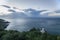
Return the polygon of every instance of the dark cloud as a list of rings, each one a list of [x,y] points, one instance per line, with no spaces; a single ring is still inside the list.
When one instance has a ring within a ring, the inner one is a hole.
[[[40,17],[40,13],[48,10],[37,10],[30,8],[28,9],[23,9],[24,12],[18,12],[14,10],[10,9],[8,9],[9,12],[13,12],[12,13],[5,15],[0,16],[1,17],[12,18],[22,18],[33,17]],[[28,15],[27,16],[27,14],[28,14]],[[31,16],[28,16],[29,15]]]
[[[12,8],[10,6],[4,5],[0,5],[7,8]]]
[[[15,13],[11,13],[10,16],[13,18],[24,18],[28,16],[22,12],[13,12]]]
[[[28,16],[22,12],[13,12],[13,13],[6,15],[1,15],[0,17],[7,18],[24,18]]]
[[[54,12],[59,13],[60,13],[60,10],[57,10]]]
[[[17,12],[15,10],[11,9],[7,10],[10,12]]]
[[[13,9],[17,9],[19,8],[13,7]]]
[[[42,11],[33,9],[29,8],[31,9],[25,9],[24,12],[25,12],[32,17],[40,17],[40,13],[48,10],[40,10]]]

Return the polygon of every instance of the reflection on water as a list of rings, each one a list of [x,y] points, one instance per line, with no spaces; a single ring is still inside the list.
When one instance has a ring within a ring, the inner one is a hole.
[[[4,19],[10,22],[10,25],[5,29],[10,30],[15,30],[22,31],[26,31],[34,27],[39,28],[44,27],[48,32],[53,33],[59,33],[60,35],[60,19],[58,18],[53,18],[55,19],[49,18],[51,19],[47,18],[46,19],[44,18],[32,18],[28,19]]]

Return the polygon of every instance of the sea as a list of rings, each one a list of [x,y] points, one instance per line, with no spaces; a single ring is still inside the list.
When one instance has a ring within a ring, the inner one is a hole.
[[[20,32],[24,31],[28,31],[33,28],[40,28],[38,29],[42,28],[46,28],[45,29],[48,33],[55,34],[60,34],[60,18],[17,18],[13,19],[9,18],[11,19],[7,18],[1,18],[3,19],[10,22],[9,26],[5,29],[8,30],[13,30],[22,31]]]

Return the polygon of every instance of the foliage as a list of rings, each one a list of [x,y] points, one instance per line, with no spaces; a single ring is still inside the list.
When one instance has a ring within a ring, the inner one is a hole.
[[[60,40],[60,36],[56,35],[53,35],[49,34],[46,32],[42,34],[39,30],[38,32],[36,29],[34,31],[30,31],[32,30],[25,32],[20,32],[11,30],[7,31],[7,30],[0,31],[0,39],[3,40]]]

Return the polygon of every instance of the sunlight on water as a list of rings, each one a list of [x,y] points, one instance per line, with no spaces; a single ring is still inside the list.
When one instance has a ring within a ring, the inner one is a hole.
[[[11,19],[10,25],[6,28],[7,30],[11,29],[15,30],[23,28],[20,26],[22,25],[23,27],[23,25],[26,21],[22,19],[13,19],[12,21]]]
[[[10,22],[9,26],[5,29],[8,30],[24,30],[25,26],[24,28],[24,24],[26,23],[26,20],[24,19],[4,19]]]

